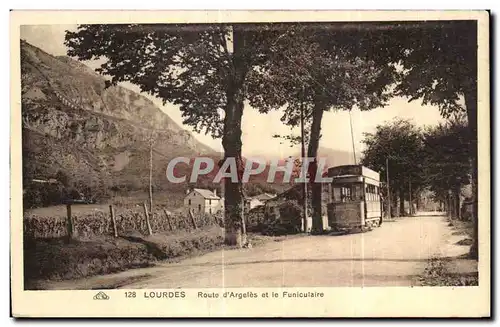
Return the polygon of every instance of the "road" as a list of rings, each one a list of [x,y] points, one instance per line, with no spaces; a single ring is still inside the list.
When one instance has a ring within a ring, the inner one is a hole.
[[[136,269],[111,275],[93,277],[82,280],[53,284],[50,288],[88,289],[93,288],[189,288],[202,287],[206,288],[233,287],[315,287],[338,286],[415,286],[419,274],[423,272],[427,259],[441,254],[439,249],[446,246],[452,232],[443,216],[422,216],[403,218],[394,222],[387,222],[370,232],[337,236],[310,236],[294,238],[278,242],[273,242],[250,249],[216,251],[202,256],[187,259],[177,263],[162,263],[152,268]]]

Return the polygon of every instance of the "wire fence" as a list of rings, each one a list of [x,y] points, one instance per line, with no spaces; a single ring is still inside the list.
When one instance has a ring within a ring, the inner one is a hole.
[[[71,205],[67,205],[67,216],[46,216],[34,214],[27,214],[23,217],[24,237],[31,239],[46,239],[66,237],[90,238],[102,235],[120,236],[133,232],[137,232],[143,235],[148,235],[152,233],[167,233],[181,230],[188,231],[215,225],[223,226],[223,214],[216,214],[180,212],[173,213],[161,207],[154,207],[152,214],[143,209],[127,209],[111,206],[109,212],[101,211],[90,213],[71,213]]]

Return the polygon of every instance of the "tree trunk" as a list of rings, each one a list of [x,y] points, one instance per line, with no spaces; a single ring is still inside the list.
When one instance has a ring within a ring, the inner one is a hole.
[[[467,57],[469,72],[470,73],[463,77],[466,78],[464,97],[466,108],[471,142],[470,143],[470,147],[471,165],[472,169],[471,173],[472,199],[473,203],[472,207],[473,233],[473,244],[470,250],[470,257],[478,259],[478,202],[478,160],[477,137],[478,120],[477,113],[477,58],[477,26],[474,30],[470,28],[468,38],[470,41],[470,45],[464,53]]]
[[[453,193],[454,192],[450,192],[450,205],[451,217],[452,219],[456,219],[456,212],[455,199]]]
[[[317,183],[314,181],[317,167],[314,162],[309,165],[309,172],[311,187],[312,220],[311,234],[319,234],[323,232],[322,203],[322,187],[321,183]],[[318,102],[314,105],[310,135],[310,140],[308,146],[308,157],[313,158],[317,158],[317,154],[321,135],[321,124],[324,110],[325,110],[324,106]]]
[[[456,219],[461,219],[460,214],[460,188],[456,188],[453,193],[454,201],[454,207],[455,215]]]
[[[242,144],[241,137],[242,133],[241,128],[241,122],[243,113],[244,99],[243,83],[246,75],[247,69],[245,64],[244,55],[246,44],[244,32],[235,26],[233,29],[233,64],[231,76],[226,91],[227,101],[225,111],[222,142],[225,160],[229,158],[234,158],[239,168],[241,165],[241,152]],[[244,244],[246,236],[242,235],[242,212],[243,208],[242,193],[242,185],[240,181],[232,183],[231,178],[224,178],[225,212],[224,222],[225,232],[225,243],[229,245],[235,245],[240,247]]]
[[[404,191],[402,186],[399,191],[399,196],[400,206],[399,213],[400,211],[400,216],[405,216],[404,196]]]
[[[398,206],[397,202],[398,200],[398,196],[397,192],[393,192],[391,195],[391,202],[393,202],[389,205],[393,206],[391,208],[391,213],[392,217],[396,217],[399,216]]]
[[[307,233],[309,229],[308,222],[308,197],[307,184],[305,181],[302,185],[302,203],[303,211],[302,231]],[[304,166],[304,159],[306,155],[305,144],[304,113],[304,107],[302,104],[301,109],[301,117],[300,121],[301,129],[301,170]]]
[[[153,193],[152,189],[153,171],[153,151],[154,137],[152,133],[150,141],[150,148],[149,167],[149,211],[151,215],[153,212]]]
[[[473,244],[470,250],[470,257],[478,259],[478,186],[478,160],[477,137],[477,87],[475,83],[471,90],[465,94],[465,99],[468,121],[468,125],[470,136],[471,165],[472,169],[471,173],[472,199],[473,203],[472,208],[473,232]]]

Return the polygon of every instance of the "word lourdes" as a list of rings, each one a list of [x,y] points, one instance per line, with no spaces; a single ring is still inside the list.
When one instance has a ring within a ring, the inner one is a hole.
[[[214,183],[220,183],[223,178],[230,178],[233,183],[241,182],[247,183],[251,175],[257,175],[263,173],[266,168],[266,160],[251,158],[247,159],[243,168],[242,164],[238,169],[236,158],[232,157],[227,157],[221,164],[213,180]],[[327,183],[332,181],[332,177],[325,177],[324,172],[326,164],[326,158],[319,158],[319,161],[315,158],[306,157],[301,159],[300,175],[292,181],[296,183],[307,183],[313,181],[316,183]],[[267,182],[273,183],[276,177],[277,172],[284,172],[282,183],[290,183],[292,174],[297,171],[296,159],[292,158],[288,158],[284,165],[279,165],[279,160],[272,160],[269,165]],[[213,172],[216,166],[212,158],[206,157],[198,157],[194,159],[189,182],[194,184],[200,176],[209,174]],[[190,165],[190,159],[186,157],[176,157],[169,162],[167,167],[166,174],[168,181],[172,183],[185,183],[187,179],[186,175],[180,176],[175,176],[176,166],[182,163]]]

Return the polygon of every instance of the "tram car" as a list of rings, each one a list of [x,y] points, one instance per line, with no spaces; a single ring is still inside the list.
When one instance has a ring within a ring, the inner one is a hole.
[[[375,227],[379,227],[382,223],[383,217],[383,212],[380,191],[381,186],[379,173],[361,165],[345,165],[328,168],[328,174],[333,180],[328,186],[328,191],[327,212],[329,225],[333,230],[340,231],[352,231],[356,230],[367,231],[371,230]]]

